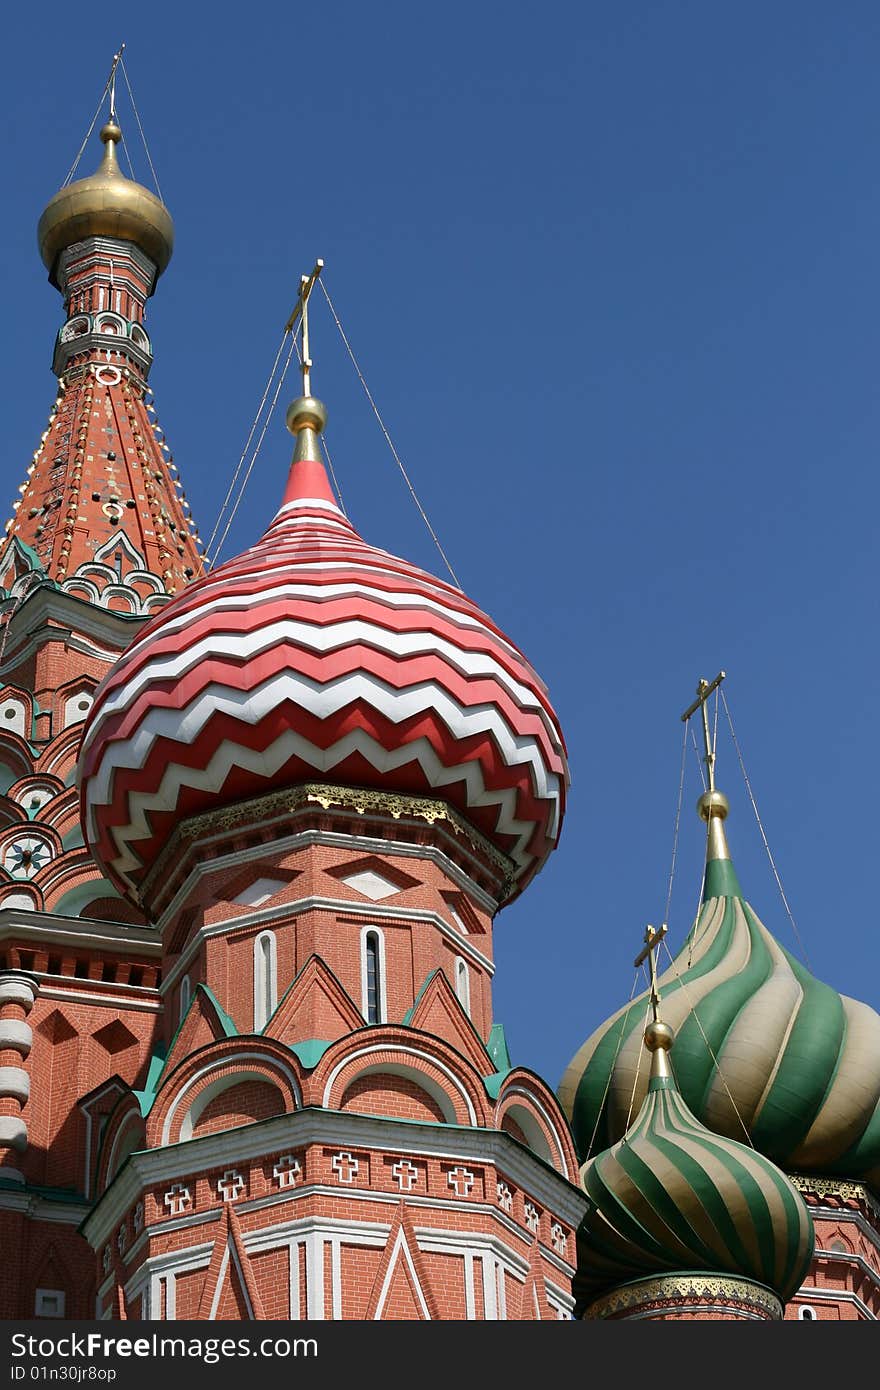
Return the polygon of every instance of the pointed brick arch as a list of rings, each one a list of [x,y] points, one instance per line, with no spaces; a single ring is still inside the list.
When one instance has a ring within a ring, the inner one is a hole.
[[[253,1270],[245,1248],[239,1219],[233,1208],[227,1204],[222,1209],[220,1228],[215,1239],[210,1265],[206,1274],[198,1314],[199,1320],[264,1320],[265,1314]]]
[[[368,1301],[366,1315],[366,1320],[437,1320],[439,1315],[437,1304],[424,1258],[420,1250],[413,1226],[405,1204],[402,1200],[398,1205],[381,1260],[372,1285]]]
[[[524,1068],[515,1068],[505,1076],[499,1091],[493,1121],[496,1128],[504,1130],[533,1151],[571,1181],[577,1181],[578,1165],[569,1129],[557,1099],[546,1085],[532,1072]]]

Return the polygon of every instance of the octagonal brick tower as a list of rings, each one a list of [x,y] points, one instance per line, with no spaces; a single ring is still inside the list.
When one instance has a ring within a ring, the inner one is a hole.
[[[563,739],[545,687],[522,654],[463,593],[361,539],[333,496],[318,449],[325,408],[306,395],[287,414],[297,446],[281,508],[258,543],[188,587],[140,635],[99,690],[83,735],[80,778],[84,831],[107,876],[155,922],[162,938],[165,1035],[147,1085],[119,1104],[108,1126],[101,1161],[102,1197],[83,1228],[99,1258],[99,1307],[153,1317],[565,1318],[571,1311],[575,1229],[584,1206],[568,1127],[549,1086],[511,1060],[492,1011],[493,923],[497,909],[526,886],[558,841],[568,777]]]
[[[38,241],[43,263],[63,299],[63,317],[51,357],[54,404],[35,451],[7,481],[16,496],[0,547],[0,1247],[0,1317],[93,1316],[95,1259],[77,1231],[94,1194],[100,1133],[117,1098],[146,1076],[162,1005],[158,989],[161,946],[142,913],[105,878],[83,842],[75,780],[80,734],[97,684],[149,618],[203,570],[198,544],[148,383],[154,353],[146,322],[146,305],[170,259],[174,235],[170,214],[158,197],[121,173],[116,156],[121,130],[113,120],[102,129],[103,157],[96,173],[68,184],[53,197],[40,218]]]

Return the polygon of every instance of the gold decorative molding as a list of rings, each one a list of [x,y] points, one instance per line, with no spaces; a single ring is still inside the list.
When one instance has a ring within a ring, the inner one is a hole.
[[[312,806],[328,811],[336,809],[364,816],[374,815],[397,820],[421,821],[432,827],[439,822],[445,822],[455,834],[464,838],[478,854],[492,865],[501,880],[500,901],[504,901],[512,890],[515,880],[515,864],[444,800],[384,792],[374,789],[309,782],[190,817],[177,825],[170,839],[143,880],[141,891],[143,897],[148,898],[158,885],[168,888],[188,846],[203,837],[237,828],[245,823],[266,822],[288,814],[300,813]]]
[[[654,1303],[675,1304],[685,1302],[747,1307],[759,1310],[771,1319],[782,1320],[783,1304],[769,1288],[749,1280],[729,1276],[674,1274],[645,1279],[624,1285],[597,1299],[587,1307],[582,1315],[584,1319],[610,1318],[616,1314]]]
[[[818,1176],[814,1177],[801,1174],[788,1174],[789,1179],[800,1192],[814,1195],[818,1197],[835,1196],[845,1200],[859,1201],[869,1208],[876,1219],[880,1222],[880,1202],[866,1185],[854,1180]]]

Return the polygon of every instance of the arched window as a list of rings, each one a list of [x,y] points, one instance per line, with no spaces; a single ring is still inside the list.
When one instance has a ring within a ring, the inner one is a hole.
[[[386,1020],[385,967],[384,942],[383,934],[378,928],[370,927],[363,930],[361,938],[362,994],[362,1011],[367,1023],[379,1023]]]
[[[179,995],[179,1023],[182,1023],[188,1009],[191,997],[191,983],[189,975],[185,975],[181,981]]]
[[[814,1308],[807,1305],[801,1305],[798,1310],[798,1320],[817,1320],[817,1316]]]
[[[463,958],[457,956],[455,964],[455,987],[458,998],[466,1013],[470,1016],[470,984],[468,967]]]
[[[268,931],[259,934],[254,941],[254,1031],[262,1030],[275,1010],[277,1002],[277,955],[275,934]]]

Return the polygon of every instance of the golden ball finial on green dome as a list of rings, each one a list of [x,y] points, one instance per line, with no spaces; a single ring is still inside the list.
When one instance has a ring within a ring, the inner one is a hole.
[[[99,132],[105,147],[102,163],[94,174],[65,186],[50,200],[39,221],[38,238],[40,253],[52,281],[57,284],[55,268],[59,254],[69,246],[91,236],[105,236],[133,242],[156,264],[158,273],[165,269],[172,255],[174,239],[173,221],[163,202],[146,188],[125,176],[119,166],[115,148],[123,135],[119,126],[111,120]]]

